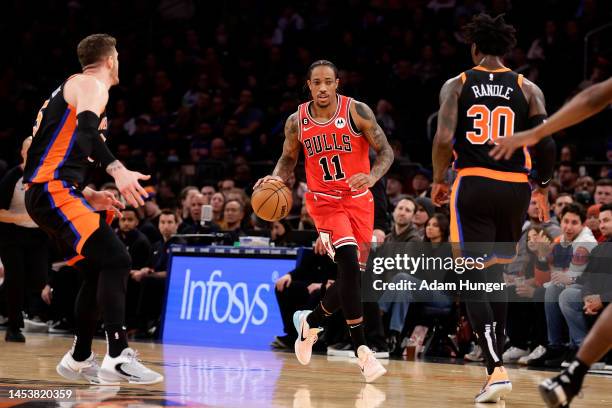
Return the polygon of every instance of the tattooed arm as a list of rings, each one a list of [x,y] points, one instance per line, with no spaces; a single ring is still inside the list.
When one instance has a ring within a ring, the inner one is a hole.
[[[365,187],[372,187],[381,177],[385,175],[393,162],[394,158],[393,151],[388,142],[383,130],[377,122],[374,113],[366,104],[356,101],[351,104],[351,115],[358,129],[361,131],[377,154],[376,158],[371,168],[369,175],[361,174],[354,175],[347,181],[352,189],[359,190]]]
[[[434,184],[432,190],[432,200],[437,206],[447,203],[449,190],[445,177],[452,155],[453,143],[453,139],[456,128],[458,116],[458,99],[462,86],[462,82],[459,76],[446,81],[441,90],[439,98],[440,102],[440,108],[438,113],[437,130],[433,143],[432,154],[432,158],[434,177]]]
[[[275,180],[285,182],[290,178],[295,168],[299,155],[301,144],[298,139],[299,125],[297,111],[288,117],[284,127],[285,139],[283,145],[283,151],[273,171],[272,175],[263,177],[257,181],[253,188],[257,188],[262,183],[271,180]]]

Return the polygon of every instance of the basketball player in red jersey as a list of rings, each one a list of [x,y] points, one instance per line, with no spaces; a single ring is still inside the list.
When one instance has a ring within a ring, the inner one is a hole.
[[[29,150],[23,178],[28,187],[25,196],[25,204],[30,217],[59,244],[69,265],[73,265],[83,273],[83,282],[76,300],[75,311],[77,324],[73,348],[66,353],[56,368],[59,374],[72,381],[84,381],[95,384],[115,384],[121,382],[137,384],[150,384],[162,381],[163,376],[145,367],[138,361],[136,352],[128,346],[124,324],[125,312],[126,284],[131,262],[128,251],[107,223],[113,219],[113,212],[123,206],[109,193],[83,188],[87,170],[91,162],[99,164],[111,175],[124,198],[134,206],[143,205],[147,193],[138,182],[150,177],[126,169],[112,154],[104,142],[102,132],[106,127],[105,109],[109,88],[118,83],[118,56],[115,38],[105,34],[93,34],[78,43],[77,52],[83,72],[70,77],[54,91],[39,112],[33,130],[33,141]],[[91,347],[99,312],[103,314],[107,343],[107,352],[100,368]]]
[[[558,375],[541,383],[539,389],[543,399],[550,408],[568,407],[574,397],[580,393],[584,377],[592,364],[600,360],[612,347],[612,304],[609,304],[603,311],[581,346],[574,359],[569,366]],[[612,77],[605,81],[592,86],[580,92],[544,123],[532,129],[521,132],[506,140],[502,140],[489,154],[498,160],[511,155],[517,148],[538,143],[542,139],[556,132],[578,123],[608,107],[612,102]]]
[[[528,178],[528,174],[537,186],[536,194],[539,198],[541,218],[547,213],[547,184],[552,175],[555,153],[555,145],[551,138],[545,139],[534,149],[536,161],[532,171],[530,153],[525,149],[518,151],[507,160],[495,161],[488,154],[497,140],[512,137],[514,133],[535,126],[543,121],[546,114],[543,94],[537,86],[503,65],[502,58],[516,43],[513,27],[506,24],[501,16],[494,18],[481,13],[466,28],[466,36],[472,43],[471,52],[475,67],[447,81],[441,89],[437,132],[433,144],[434,185],[432,191],[432,199],[437,206],[450,201],[451,217],[451,242],[464,243],[477,242],[490,247],[477,254],[467,254],[485,258],[485,268],[465,272],[470,281],[503,283],[503,263],[511,262],[515,255],[515,245],[507,245],[504,249],[494,243],[516,243],[519,239],[527,208],[532,194]],[[465,293],[467,313],[484,354],[487,368],[487,381],[475,398],[475,402],[497,402],[513,389],[502,360],[506,320],[507,304],[506,291]],[[453,152],[455,157],[454,168],[458,171],[449,200],[445,177]],[[461,245],[462,250],[469,246]]]
[[[320,304],[312,311],[297,311],[294,317],[298,338],[295,343],[295,352],[300,364],[308,365],[322,322],[326,318],[341,308],[347,323],[365,381],[372,382],[387,372],[366,345],[363,324],[363,311],[360,293],[360,270],[364,268],[373,232],[374,206],[370,187],[387,172],[393,160],[393,152],[371,109],[367,105],[336,93],[339,82],[336,65],[326,60],[313,62],[308,71],[308,84],[313,100],[303,104],[286,120],[283,152],[271,176],[267,176],[257,182],[255,188],[262,182],[273,179],[286,182],[293,172],[298,159],[300,150],[304,151],[308,191],[305,198],[308,211],[315,222],[321,240],[328,254],[338,264],[338,276],[336,282],[329,288]],[[370,146],[377,152],[377,158],[370,169],[368,154]]]

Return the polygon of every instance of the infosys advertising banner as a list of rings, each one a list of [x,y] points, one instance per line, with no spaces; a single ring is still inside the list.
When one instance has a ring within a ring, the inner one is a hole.
[[[274,292],[274,282],[281,276],[295,268],[296,259],[270,259],[253,257],[185,256],[176,254],[172,257],[163,326],[163,342],[168,343],[233,348],[267,349],[274,336],[283,334],[282,320]]]

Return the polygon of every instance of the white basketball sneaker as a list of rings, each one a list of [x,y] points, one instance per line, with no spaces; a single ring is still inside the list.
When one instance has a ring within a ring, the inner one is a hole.
[[[522,357],[526,356],[530,354],[528,350],[521,349],[515,346],[511,347],[503,353],[502,360],[505,362],[514,362],[518,360]]]
[[[130,348],[125,348],[120,355],[114,358],[107,354],[105,356],[99,374],[99,378],[103,384],[112,385],[117,385],[121,382],[127,382],[133,384],[154,384],[163,381],[164,377],[160,374],[147,368],[139,361],[137,352]]]
[[[387,372],[381,363],[376,358],[371,350],[365,345],[361,345],[357,350],[358,364],[365,379],[366,383],[370,383],[374,381],[383,375]]]
[[[293,320],[298,336],[295,342],[294,347],[295,353],[298,360],[302,365],[306,365],[310,362],[312,354],[312,348],[318,339],[318,333],[323,330],[320,328],[310,328],[306,320],[307,316],[312,312],[304,309],[304,311],[296,311],[293,316]]]
[[[60,362],[56,367],[57,373],[63,377],[71,381],[84,381],[88,383],[98,385],[101,383],[98,376],[100,368],[96,360],[96,355],[92,352],[89,358],[81,362],[76,361],[72,356],[72,349],[65,354]]]

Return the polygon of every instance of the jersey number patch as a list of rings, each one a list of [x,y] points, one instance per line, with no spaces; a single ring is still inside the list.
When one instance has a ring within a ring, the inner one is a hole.
[[[342,169],[339,155],[335,155],[328,161],[328,157],[323,157],[319,160],[319,164],[320,164],[323,170],[324,174],[323,181],[329,181],[340,180],[345,178],[345,174]],[[331,175],[329,161],[333,163],[335,174]]]
[[[467,116],[474,119],[473,126],[475,130],[466,132],[466,138],[471,144],[482,145],[490,141],[495,143],[498,137],[508,137],[513,134],[515,113],[512,109],[506,106],[499,106],[492,110],[484,105],[477,104],[471,106],[467,112]]]
[[[38,112],[36,120],[33,126],[32,135],[33,137],[36,136],[38,130],[43,119],[44,112],[49,103],[50,99],[47,99],[42,106]]]

